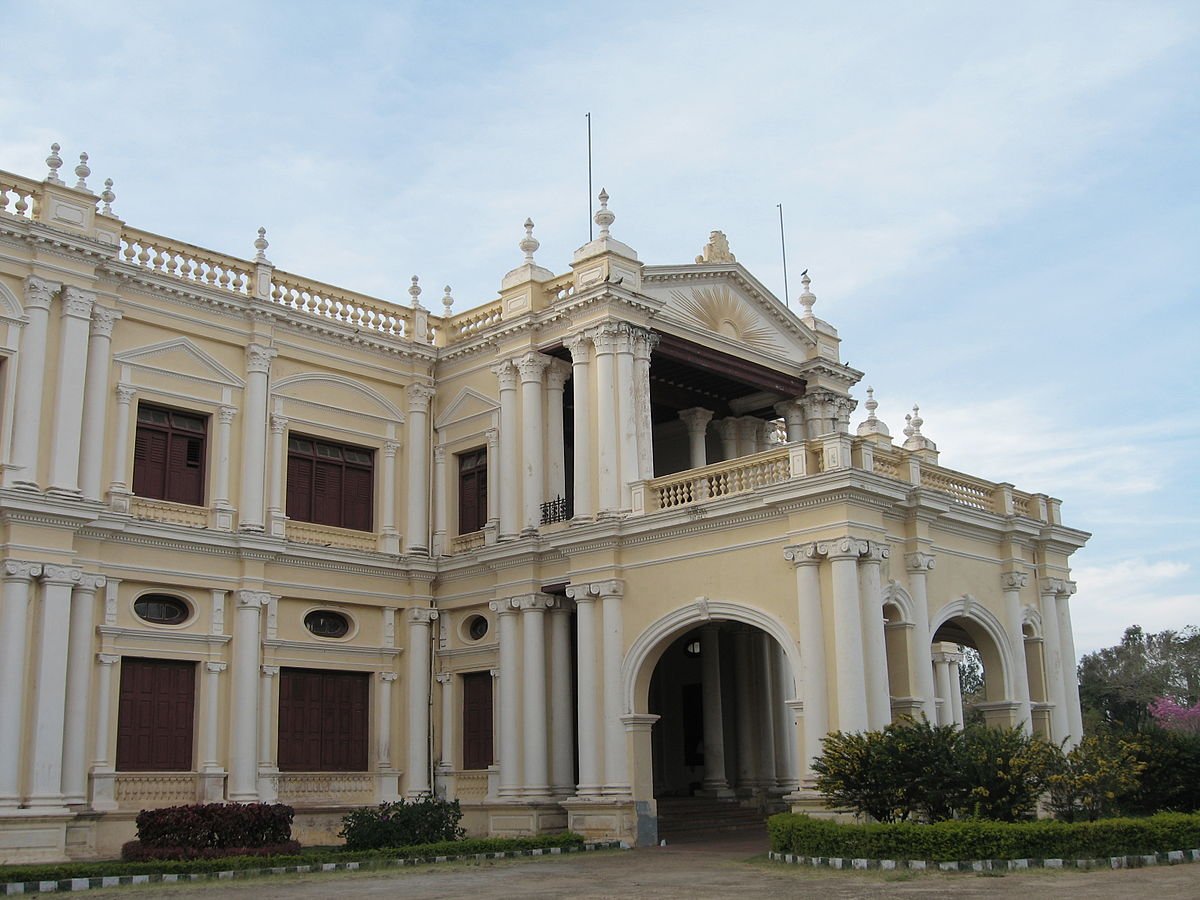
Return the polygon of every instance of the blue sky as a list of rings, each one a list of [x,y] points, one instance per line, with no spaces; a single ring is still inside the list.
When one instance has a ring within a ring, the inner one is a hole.
[[[947,466],[1062,497],[1066,522],[1096,534],[1076,559],[1075,631],[1080,652],[1115,643],[1128,623],[1155,630],[1200,622],[1200,409],[1194,391],[1200,368],[1200,165],[1200,5],[1193,3],[413,3],[34,3],[0,0],[6,62],[0,74],[0,168],[41,177],[48,144],[60,141],[69,169],[82,149],[90,153],[94,184],[114,177],[117,213],[136,226],[249,257],[256,227],[265,224],[278,267],[405,303],[409,276],[420,274],[431,308],[449,283],[462,310],[493,298],[502,274],[518,262],[523,218],[536,221],[540,263],[561,272],[587,233],[585,111],[594,113],[595,184],[609,189],[618,235],[651,263],[690,262],[714,227],[725,230],[739,259],[782,295],[776,202],[786,209],[793,295],[801,268],[811,269],[818,314],[841,329],[845,359],[864,371],[895,434],[916,401]]]

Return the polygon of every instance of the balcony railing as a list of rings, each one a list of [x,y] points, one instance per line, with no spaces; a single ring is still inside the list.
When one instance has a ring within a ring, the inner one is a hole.
[[[541,504],[541,525],[547,525],[570,520],[573,516],[572,502],[570,498],[556,497],[555,499],[547,501]]]

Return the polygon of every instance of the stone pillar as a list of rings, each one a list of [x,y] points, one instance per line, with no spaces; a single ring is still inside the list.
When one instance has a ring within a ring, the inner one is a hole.
[[[755,701],[753,687],[753,670],[751,658],[750,630],[740,625],[733,632],[735,677],[737,730],[737,788],[739,793],[753,790],[759,786],[758,769],[754,715]]]
[[[491,601],[489,608],[497,614],[499,629],[499,644],[500,694],[496,720],[499,724],[500,764],[499,795],[502,800],[511,800],[520,797],[523,768],[520,739],[522,726],[520,703],[521,663],[517,618],[518,613],[510,599]]]
[[[388,440],[383,443],[382,454],[383,458],[381,495],[382,495],[379,549],[383,553],[397,554],[401,551],[396,519],[396,457],[401,443],[392,440]],[[442,481],[440,494],[435,486],[435,516],[440,515],[442,540],[444,545],[445,532],[444,469],[444,448],[438,446],[435,450],[435,485],[437,480],[436,475],[440,474]]]
[[[689,437],[689,460],[691,468],[701,468],[708,464],[707,458],[706,437],[708,424],[712,419],[713,415],[712,411],[697,407],[679,411],[679,417],[686,424]]]
[[[827,681],[824,638],[825,630],[820,586],[819,567],[823,554],[816,542],[786,547],[784,551],[785,559],[793,563],[795,570],[798,609],[799,641],[803,680],[804,724],[804,745],[799,775],[802,779],[811,778],[811,761],[822,753],[821,740],[829,731]]]
[[[264,484],[266,472],[266,435],[268,411],[268,385],[271,362],[277,352],[273,348],[253,343],[246,347],[247,373],[244,395],[244,418],[242,432],[242,463],[240,513],[240,531],[262,532],[264,528]]]
[[[547,595],[534,594],[513,599],[513,604],[522,611],[523,651],[523,700],[524,772],[522,796],[532,799],[542,799],[549,796],[546,659],[545,648],[545,610],[553,607],[554,598]]]
[[[1013,677],[1014,699],[1017,703],[1016,724],[1028,735],[1032,734],[1032,715],[1024,641],[1023,618],[1020,600],[1020,591],[1028,585],[1028,575],[1022,572],[1012,571],[1001,573],[1001,582],[1004,598],[1005,622],[1013,664]]]
[[[430,771],[429,742],[430,724],[429,707],[431,684],[431,623],[438,618],[438,612],[424,607],[409,609],[408,688],[408,748],[406,797],[414,798],[430,794]]]
[[[258,737],[259,737],[257,785],[260,802],[275,802],[278,796],[277,783],[278,770],[275,758],[276,743],[273,726],[278,708],[274,686],[281,667],[276,665],[264,665],[260,667],[260,683]]]
[[[932,652],[933,667],[936,673],[937,696],[939,701],[938,724],[943,726],[954,724],[954,716],[949,659],[948,654],[940,651]]]
[[[489,473],[489,486],[496,484],[497,490],[488,492],[497,494],[499,506],[499,540],[515,540],[519,535],[521,526],[520,487],[520,458],[518,450],[519,425],[517,403],[517,371],[512,362],[506,360],[493,367],[499,383],[500,420],[499,437],[500,476],[498,484],[492,481]]]
[[[105,445],[105,428],[109,398],[111,343],[113,327],[120,314],[113,310],[95,305],[92,312],[85,379],[82,419],[82,447],[88,449],[80,454],[79,467],[79,486],[84,499],[97,500],[102,498],[103,456],[101,450]]]
[[[13,421],[21,425],[12,429],[12,441],[9,467],[6,471],[6,483],[13,487],[37,490],[41,419],[45,404],[43,392],[48,334],[49,310],[53,295],[60,289],[61,285],[29,275],[25,282],[24,312],[26,321],[21,331],[13,414]]]
[[[549,667],[551,736],[551,789],[554,796],[561,798],[574,794],[574,778],[575,750],[573,730],[574,709],[572,700],[570,610],[560,602],[550,610],[550,663]]]
[[[731,793],[726,775],[721,681],[719,626],[711,623],[702,628],[700,641],[701,645],[703,727],[703,742],[705,769],[703,786],[704,792],[726,797]]]
[[[409,405],[407,424],[408,434],[407,448],[408,458],[408,518],[405,537],[408,553],[427,554],[429,546],[429,520],[428,507],[430,484],[428,459],[430,440],[428,425],[428,413],[431,399],[434,395],[434,387],[421,383],[413,383],[408,386],[406,391]]]
[[[869,730],[881,730],[891,722],[891,704],[882,600],[881,563],[890,556],[890,547],[879,542],[867,541],[867,550],[859,564],[859,588],[863,629],[864,654]]]
[[[440,686],[441,702],[441,729],[438,768],[442,774],[449,775],[455,768],[454,751],[456,746],[454,722],[457,705],[454,695],[455,679],[453,673],[439,673],[434,677]]]
[[[579,781],[577,787],[577,796],[594,796],[600,792],[601,778],[598,751],[601,741],[598,719],[597,690],[598,672],[596,647],[597,637],[595,597],[589,584],[568,586],[567,595],[576,603],[576,639],[578,762]]]
[[[0,810],[18,808],[21,798],[20,759],[27,737],[24,725],[23,708],[25,699],[32,687],[26,681],[27,627],[33,579],[42,575],[42,565],[7,558],[3,563],[3,606],[0,610],[0,685],[4,686],[0,693]]]
[[[228,668],[226,662],[205,662],[202,669],[204,680],[203,689],[204,707],[200,746],[201,759],[200,766],[203,799],[207,802],[218,802],[224,798],[224,770],[219,758],[220,675]]]
[[[522,535],[535,535],[541,521],[541,505],[545,498],[544,436],[542,424],[543,404],[543,375],[551,360],[542,354],[528,353],[518,361],[521,384],[521,396],[523,501]]]
[[[262,608],[269,603],[269,593],[262,591],[241,589],[235,592],[236,603],[232,655],[232,687],[229,750],[229,770],[228,799],[233,802],[254,802],[258,801],[257,784],[258,718],[258,688],[261,640],[260,631]]]
[[[485,433],[487,441],[487,456],[486,460],[488,485],[499,485],[500,477],[500,468],[499,464],[500,454],[499,430],[495,428],[488,428]],[[484,528],[494,538],[499,527],[500,518],[499,507],[501,489],[488,489],[487,494],[487,521]]]
[[[805,439],[804,428],[804,417],[802,405],[794,400],[777,403],[774,408],[777,414],[782,417],[785,421],[788,442],[797,442]]]
[[[286,439],[289,422],[285,417],[272,414],[269,419],[270,437],[268,522],[270,536],[281,538],[286,536],[285,501],[285,488],[287,457],[286,449],[287,443]]]
[[[820,544],[820,549],[830,561],[832,577],[832,608],[835,648],[835,664],[837,677],[838,729],[844,732],[855,732],[867,730],[869,726],[867,703],[862,622],[857,571],[858,559],[867,552],[867,541],[846,537]]]
[[[625,744],[625,730],[620,718],[625,714],[622,693],[621,666],[624,654],[622,601],[624,592],[624,581],[611,580],[600,583],[599,594],[601,598],[603,631],[602,650],[605,773],[604,794],[627,795],[630,790]]]
[[[232,423],[237,413],[236,407],[225,405],[218,408],[216,439],[216,463],[213,482],[213,507],[216,511],[217,527],[221,530],[232,530],[233,510],[230,495],[230,464],[232,433]],[[124,439],[122,434],[117,440]]]
[[[1051,741],[1057,744],[1071,738],[1070,721],[1064,687],[1065,681],[1062,657],[1062,643],[1057,606],[1057,594],[1065,588],[1064,580],[1055,578],[1044,578],[1040,585],[1043,638],[1043,654],[1047,695],[1047,700],[1051,705]]]
[[[629,509],[632,505],[631,482],[639,479],[637,410],[636,406],[632,330],[626,325],[621,328],[616,351],[617,383],[617,405],[618,419],[620,504],[622,509]]]
[[[81,805],[87,802],[87,742],[88,718],[91,707],[91,687],[96,591],[107,583],[103,576],[82,575],[71,596],[66,679],[66,710],[63,739],[62,778],[62,792],[67,805]]]
[[[129,473],[130,457],[128,449],[130,432],[131,404],[137,392],[133,387],[119,384],[116,388],[117,406],[113,451],[112,471],[109,489],[109,505],[117,512],[128,512],[131,480]]]
[[[1063,697],[1066,707],[1069,737],[1067,747],[1071,748],[1078,744],[1083,735],[1082,716],[1078,690],[1077,663],[1069,605],[1071,595],[1075,593],[1076,585],[1071,581],[1063,581],[1063,589],[1056,594],[1056,606],[1059,636],[1061,644],[1060,657],[1063,676]]]
[[[754,454],[759,450],[758,442],[760,435],[760,428],[761,420],[751,416],[747,416],[737,419],[738,457]]]
[[[961,729],[965,723],[964,712],[962,702],[960,667],[962,657],[960,653],[949,654],[949,665],[950,697],[954,724]]]
[[[936,699],[931,661],[931,636],[929,626],[927,585],[927,574],[935,567],[935,559],[932,554],[919,551],[905,554],[905,563],[908,574],[910,596],[913,602],[913,614],[914,624],[910,649],[910,664],[915,692],[922,702],[922,709],[927,720],[934,725],[938,723]]]
[[[592,398],[590,364],[590,339],[579,333],[567,339],[565,343],[571,354],[574,412],[573,458],[574,462],[574,492],[573,497],[574,519],[585,522],[594,516],[593,481]]]
[[[55,388],[52,441],[50,449],[50,471],[49,492],[66,498],[79,498],[80,492],[78,481],[86,368],[91,317],[96,294],[73,286],[63,288],[59,340],[58,370]]]
[[[545,404],[546,466],[545,500],[567,496],[565,476],[565,443],[563,405],[564,386],[573,368],[562,360],[551,359],[546,374]]]
[[[776,695],[773,652],[775,645],[774,639],[764,632],[758,631],[753,636],[752,654],[757,672],[758,689],[756,693],[759,724],[759,754],[758,763],[759,781],[766,790],[772,790],[775,786],[776,759],[775,752],[775,708],[781,701]]]
[[[727,461],[739,457],[738,440],[738,421],[733,418],[725,418],[716,422],[717,430],[721,440],[723,460]]]
[[[61,808],[64,803],[62,788],[62,768],[64,745],[68,644],[68,628],[63,625],[69,622],[72,590],[83,580],[79,568],[47,564],[42,567],[42,593],[38,623],[38,648],[35,665],[34,700],[31,739],[26,750],[29,770],[27,807]]]
[[[379,776],[379,785],[377,795],[378,802],[392,802],[399,799],[397,791],[397,779],[392,764],[392,688],[398,677],[396,672],[378,672],[376,708],[376,770]]]
[[[98,671],[96,695],[96,724],[92,771],[91,808],[97,811],[110,811],[119,808],[115,798],[114,770],[110,756],[110,724],[112,693],[112,675],[114,666],[120,659],[118,655],[100,653],[96,657]]]
[[[771,648],[774,661],[773,671],[775,678],[774,685],[775,741],[776,783],[785,793],[794,790],[798,785],[796,771],[795,739],[796,723],[789,704],[795,696],[788,657],[783,647],[772,639]]]
[[[617,368],[615,356],[620,337],[617,325],[609,324],[600,327],[591,334],[595,349],[598,452],[599,512],[611,514],[620,509],[622,495],[620,465],[620,427],[618,419],[615,393],[617,389]]]
[[[653,441],[653,428],[650,389],[651,353],[660,341],[656,334],[640,328],[633,331],[633,346],[634,412],[636,423],[637,455],[637,480],[651,480],[654,476]],[[635,480],[626,476],[625,481]]]

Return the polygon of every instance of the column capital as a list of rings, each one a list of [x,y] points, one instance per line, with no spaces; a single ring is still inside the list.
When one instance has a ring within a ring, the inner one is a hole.
[[[452,673],[439,673],[435,675],[435,679],[439,684],[446,685],[450,684],[453,677]],[[394,673],[381,673],[381,678],[385,678],[388,674],[392,676],[392,681],[396,677]]]
[[[882,561],[890,558],[890,546],[884,543],[872,540],[865,541],[867,548],[863,555],[863,561],[872,564],[879,565]]]
[[[557,598],[551,595],[536,593],[511,598],[513,607],[523,612],[534,611],[542,611],[551,609],[555,606]]]
[[[515,390],[517,386],[517,370],[512,360],[502,360],[491,367],[491,371],[497,377],[500,391]]]
[[[493,668],[488,670],[490,675],[493,679],[498,679],[501,673],[498,668]]]
[[[277,355],[277,351],[273,348],[255,343],[251,343],[246,346],[247,370],[250,373],[265,374],[269,373],[272,359]]]
[[[42,577],[43,583],[56,585],[77,586],[82,580],[82,570],[78,567],[66,566],[54,564],[44,564],[42,568]]]
[[[92,593],[106,586],[108,580],[106,576],[90,573],[84,573],[80,581],[77,586],[80,590],[87,591]]]
[[[110,308],[96,305],[92,309],[90,333],[92,337],[110,338],[112,334],[116,321],[122,317],[120,312]]]
[[[1000,575],[1002,590],[1007,591],[1018,591],[1024,588],[1028,585],[1029,577],[1027,573],[1016,571],[1002,572]]]
[[[5,580],[20,580],[29,581],[42,575],[43,565],[39,563],[6,558],[3,562],[3,576]]]
[[[620,719],[627,733],[649,733],[652,727],[661,717],[656,714],[635,714],[620,715]]]
[[[438,444],[433,447],[433,459],[435,464],[440,465],[445,464],[446,454],[446,447],[442,444]],[[385,456],[394,457],[399,445],[394,442],[388,442],[392,447],[391,452],[387,452],[387,444],[385,444]]]
[[[269,422],[271,433],[277,435],[283,434],[288,429],[289,421],[286,417],[276,414],[271,414]]]
[[[111,666],[117,663],[121,657],[116,654],[97,653],[96,658],[98,664],[106,666]]]
[[[905,554],[905,563],[907,571],[914,573],[927,573],[935,568],[936,560],[933,554],[918,551]]]
[[[620,323],[608,322],[600,325],[589,331],[588,335],[595,347],[597,354],[611,354],[618,351],[623,343],[627,343],[626,336],[622,331]]]
[[[516,614],[517,610],[511,598],[503,598],[495,600],[489,602],[489,609],[501,616]]]
[[[494,449],[498,442],[499,438],[499,430],[496,428],[489,428],[485,430],[485,437],[489,448],[493,448]]]
[[[572,364],[576,366],[587,365],[590,361],[588,350],[593,341],[587,333],[581,332],[565,338],[563,342],[572,356]]]
[[[118,403],[121,405],[129,405],[136,395],[137,391],[136,388],[130,385],[118,384],[115,388]]]
[[[563,390],[566,382],[572,376],[572,368],[571,364],[556,358],[551,358],[546,374],[546,382],[548,389],[558,391]]]
[[[1039,584],[1039,590],[1042,595],[1046,596],[1048,595],[1057,597],[1065,594],[1067,596],[1074,592],[1075,584],[1062,578],[1042,578]]]
[[[634,327],[632,329],[633,351],[636,361],[649,361],[653,351],[661,341],[659,335],[645,328]]]
[[[238,411],[236,407],[225,405],[218,408],[218,420],[220,424],[227,425],[231,424]]]
[[[409,609],[407,618],[411,624],[418,625],[428,625],[439,618],[439,611],[425,607],[417,607]]]
[[[278,675],[281,667],[277,665],[262,665],[260,668],[261,674],[266,677],[270,678]]]
[[[63,286],[59,283],[47,280],[34,276],[27,276],[25,283],[24,307],[32,308],[48,309],[54,295]]]
[[[687,426],[690,433],[704,433],[714,414],[712,410],[696,407],[680,410],[678,416]]]
[[[931,658],[933,662],[952,664],[959,664],[963,659],[963,654],[958,652],[942,651],[936,651],[931,654]]]
[[[410,413],[428,412],[429,404],[435,393],[435,389],[430,385],[420,382],[414,382],[406,387],[406,396],[408,401]]]
[[[269,592],[244,589],[239,589],[234,592],[238,609],[258,609],[269,604],[270,598]]]
[[[535,352],[530,352],[519,358],[516,362],[522,384],[531,383],[541,383],[544,373],[550,364],[550,358],[543,354]]]
[[[383,672],[379,672],[378,675],[380,682],[384,684],[391,684],[398,680],[398,674],[395,672],[390,672],[387,671]]]
[[[773,408],[778,415],[788,420],[794,419],[799,422],[803,420],[803,409],[800,403],[795,399],[778,402],[774,404]]]
[[[715,422],[715,428],[722,439],[727,441],[736,439],[738,435],[739,420],[731,417],[725,417]]]
[[[96,298],[95,292],[74,286],[66,286],[62,293],[62,316],[78,318],[90,321]]]
[[[205,671],[213,675],[222,673],[228,668],[228,664],[224,662],[205,662]]]
[[[815,541],[801,544],[786,546],[783,550],[785,560],[792,562],[794,566],[811,565],[819,564],[824,557],[824,553]]]
[[[566,588],[568,597],[577,601],[590,599],[594,597],[623,597],[625,584],[623,579],[609,579],[600,581],[570,585]]]
[[[856,560],[868,554],[870,541],[847,536],[831,540],[818,542],[818,550],[831,560],[852,559]]]

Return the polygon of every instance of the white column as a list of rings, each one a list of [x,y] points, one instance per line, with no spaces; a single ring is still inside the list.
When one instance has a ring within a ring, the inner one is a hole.
[[[24,726],[23,707],[25,699],[33,686],[26,683],[27,630],[32,580],[42,575],[42,565],[7,558],[3,563],[3,606],[0,610],[0,688],[0,809],[16,809],[21,801],[20,757],[27,737]]]
[[[857,572],[858,560],[867,550],[867,542],[848,537],[821,544],[821,549],[830,561],[832,578],[832,613],[834,629],[837,704],[838,714],[838,729],[844,732],[867,731],[869,723],[867,705],[862,623]]]
[[[428,461],[430,437],[427,421],[430,402],[434,394],[434,388],[421,382],[408,385],[407,394],[409,406],[407,423],[408,435],[407,447],[408,459],[408,519],[405,538],[408,553],[428,554],[429,545],[429,523],[428,504],[430,489],[429,466]]]
[[[218,773],[223,771],[219,757],[219,740],[220,676],[227,668],[226,662],[205,662],[203,667],[204,679],[204,709],[201,739],[201,757],[200,768],[201,772]]]
[[[499,465],[500,449],[499,432],[497,428],[488,428],[485,433],[487,441],[487,454],[486,458],[487,474],[487,483],[490,487],[487,491],[487,521],[484,528],[494,535],[498,530],[500,518],[499,508],[500,498],[500,469]]]
[[[774,659],[775,691],[775,738],[776,782],[783,791],[791,791],[797,787],[795,740],[795,719],[789,702],[794,699],[793,680],[787,655],[783,647],[772,640],[772,651]]]
[[[275,762],[275,750],[276,744],[273,726],[278,708],[274,689],[275,679],[281,668],[276,665],[262,665],[260,669],[260,692],[258,704],[259,718],[258,728],[259,746],[258,752],[257,783],[260,802],[275,802],[278,796],[276,776],[279,772]]]
[[[737,788],[740,793],[756,788],[759,784],[758,773],[758,759],[756,751],[756,735],[754,731],[754,706],[753,673],[749,629],[740,625],[733,632],[733,640],[735,676],[737,731]]]
[[[615,354],[620,335],[616,325],[604,325],[591,334],[595,348],[596,384],[596,415],[598,458],[599,512],[610,514],[620,509],[621,501],[620,449],[619,430],[615,393],[617,389]]]
[[[438,618],[438,611],[419,607],[409,610],[408,687],[408,748],[406,797],[416,798],[430,793],[430,774],[429,741],[430,725],[429,706],[431,683],[431,623]]]
[[[567,587],[567,595],[576,603],[576,651],[578,755],[579,781],[577,787],[577,796],[593,796],[600,792],[601,778],[598,750],[601,740],[598,719],[597,689],[598,673],[596,645],[597,637],[595,595],[587,583]]]
[[[433,537],[432,556],[439,557],[445,555],[447,531],[447,511],[449,500],[447,492],[446,449],[443,444],[436,444],[433,449],[434,468],[433,519]],[[385,476],[385,491],[387,481]],[[391,511],[385,509],[385,514]]]
[[[91,316],[96,294],[73,286],[63,288],[59,336],[59,353],[54,405],[53,434],[50,450],[50,492],[62,496],[76,498],[81,495],[78,483],[86,370]]]
[[[85,499],[100,500],[102,495],[102,477],[103,449],[105,445],[105,427],[109,400],[111,340],[114,324],[121,314],[105,307],[93,306],[86,370],[82,419],[82,447],[88,450],[80,454],[79,467],[79,486]]]
[[[1043,654],[1047,695],[1047,700],[1051,705],[1051,741],[1056,744],[1071,739],[1070,721],[1064,687],[1065,683],[1062,655],[1062,644],[1057,607],[1057,594],[1064,589],[1063,579],[1047,578],[1042,580],[1040,585],[1043,634]]]
[[[523,651],[523,699],[524,773],[522,793],[526,798],[539,799],[549,796],[546,659],[545,648],[545,610],[553,605],[554,598],[546,595],[534,594],[518,598],[513,601],[522,611]]]
[[[90,707],[96,591],[106,584],[104,576],[84,575],[75,587],[71,598],[66,679],[66,713],[64,726],[62,772],[62,791],[66,805],[83,804],[87,801],[87,747],[86,740]]]
[[[963,656],[958,653],[950,654],[949,665],[950,695],[954,724],[961,729],[965,723],[961,688],[960,665]]]
[[[235,591],[236,607],[233,634],[232,665],[232,713],[230,727],[228,799],[233,802],[258,802],[257,780],[259,674],[261,637],[260,630],[262,608],[268,604],[270,598],[268,592],[244,589]]]
[[[457,704],[454,695],[454,675],[450,673],[439,673],[434,677],[440,686],[441,704],[441,723],[440,748],[438,769],[445,774],[451,773],[455,768],[455,715]]]
[[[574,415],[573,477],[574,481],[573,503],[574,519],[582,521],[590,519],[595,513],[592,488],[593,484],[592,398],[590,364],[591,340],[584,335],[578,333],[564,341],[572,356],[572,372]]]
[[[244,395],[244,419],[242,429],[242,462],[240,516],[240,530],[258,532],[264,531],[264,491],[266,476],[266,435],[268,412],[268,384],[271,361],[276,354],[275,349],[252,343],[246,347],[247,374]]]
[[[522,727],[520,703],[521,663],[517,618],[518,613],[510,599],[491,601],[489,608],[497,614],[499,626],[499,667],[500,671],[499,708],[496,712],[496,721],[500,724],[500,781],[499,794],[501,799],[514,799],[520,795],[523,766],[521,752],[521,731]]]
[[[785,547],[784,558],[793,563],[795,569],[799,628],[799,644],[803,677],[804,725],[804,745],[800,773],[802,779],[811,777],[811,761],[822,753],[821,739],[829,732],[827,689],[828,675],[826,668],[824,638],[825,630],[820,588],[819,567],[823,554],[815,542]]]
[[[546,373],[545,405],[546,475],[544,495],[549,500],[567,496],[565,476],[565,444],[563,402],[564,389],[566,380],[571,377],[572,367],[562,360],[552,359]]]
[[[14,402],[13,421],[21,425],[12,429],[12,444],[6,478],[7,485],[28,489],[37,489],[41,419],[45,403],[43,395],[48,331],[49,309],[53,295],[61,285],[29,275],[25,283],[24,313],[26,321],[21,331]]]
[[[118,384],[115,391],[117,399],[117,412],[114,435],[112,470],[109,488],[110,505],[119,512],[128,511],[128,498],[131,492],[129,468],[130,464],[129,445],[131,410],[131,405],[137,390],[129,385]]]
[[[715,422],[722,446],[722,456],[724,461],[735,459],[739,456],[738,447],[738,423],[736,419],[730,418],[725,418]]]
[[[638,459],[639,450],[633,351],[633,335],[629,326],[623,326],[617,346],[617,400],[619,436],[619,483],[622,509],[629,509],[632,505],[630,482],[640,479]]]
[[[750,416],[738,418],[738,456],[744,456],[753,454],[759,451],[758,443],[761,431],[761,420]]]
[[[909,662],[913,677],[914,690],[922,702],[922,708],[926,719],[933,724],[938,724],[936,699],[931,662],[931,638],[929,624],[927,586],[927,574],[935,567],[935,559],[932,554],[918,551],[905,554],[905,563],[908,574],[910,596],[913,602],[913,626]]]
[[[230,494],[232,423],[237,413],[236,406],[223,405],[218,409],[217,416],[215,468],[213,483],[213,497],[212,506],[217,512],[216,519],[220,530],[232,530],[232,506]]]
[[[678,413],[679,417],[686,425],[689,437],[690,468],[700,468],[707,465],[707,459],[706,436],[708,424],[712,419],[713,411],[697,407],[683,410]]]
[[[511,361],[505,360],[492,368],[498,379],[500,408],[499,455],[500,477],[498,483],[492,480],[489,473],[489,496],[494,492],[498,496],[499,512],[500,540],[512,540],[518,538],[521,526],[520,485],[520,460],[518,445],[517,370]]]
[[[550,661],[549,668],[551,736],[551,787],[553,795],[560,798],[574,794],[574,749],[572,687],[571,669],[570,610],[560,602],[550,610]]]
[[[719,626],[710,623],[702,628],[700,640],[701,646],[703,729],[703,743],[705,766],[703,790],[726,796],[729,790],[725,766],[721,680]]]
[[[789,443],[805,440],[804,427],[804,416],[802,406],[794,400],[776,403],[774,407],[777,414],[785,419],[787,438]]]
[[[625,729],[621,719],[625,712],[621,690],[622,686],[621,667],[624,652],[622,603],[624,588],[623,581],[612,580],[600,583],[599,593],[601,598],[603,635],[602,646],[605,775],[604,790],[606,794],[627,795],[630,791],[625,744]]]
[[[522,533],[529,536],[536,533],[541,521],[541,504],[547,499],[544,495],[545,481],[543,415],[543,375],[551,360],[542,354],[528,353],[518,361],[521,385],[521,405],[522,441],[521,462],[523,481],[523,502]]]
[[[269,419],[270,436],[268,520],[270,533],[274,537],[284,537],[286,533],[284,504],[287,457],[286,447],[287,443],[286,439],[289,422],[287,418],[273,413]]]
[[[936,673],[937,697],[939,701],[939,711],[937,724],[944,726],[954,724],[954,712],[952,696],[953,687],[951,681],[949,659],[948,654],[940,651],[932,652],[932,659],[933,667]]]
[[[96,656],[98,667],[95,714],[96,718],[94,749],[92,764],[92,784],[91,809],[98,811],[110,811],[119,808],[114,796],[113,767],[110,755],[110,723],[112,696],[112,675],[115,664],[121,659],[118,655],[101,653]]]
[[[868,708],[869,730],[881,730],[891,722],[891,702],[888,673],[887,649],[882,608],[882,587],[880,570],[882,561],[890,556],[890,547],[875,541],[867,541],[867,550],[859,564],[859,588],[863,629],[865,673]]]
[[[654,478],[653,427],[650,391],[650,369],[652,352],[659,342],[659,336],[645,329],[638,328],[633,331],[633,345],[634,411],[636,421],[638,480],[648,480]]]
[[[1064,587],[1056,596],[1056,605],[1061,646],[1060,655],[1063,678],[1063,697],[1066,707],[1069,732],[1068,747],[1074,747],[1083,737],[1082,716],[1078,691],[1077,662],[1069,606],[1070,596],[1077,590],[1073,581],[1064,581]]]
[[[775,707],[780,702],[775,693],[775,680],[773,668],[773,657],[774,639],[764,632],[753,632],[752,654],[757,672],[758,689],[755,693],[758,709],[759,756],[758,760],[759,780],[765,789],[773,790],[776,768],[775,745]]]
[[[31,739],[27,756],[29,767],[27,807],[63,807],[62,778],[66,698],[68,630],[63,624],[69,622],[72,589],[83,580],[79,568],[56,565],[44,565],[42,572],[42,593],[37,628],[39,636],[35,667],[34,708]]]
[[[378,677],[376,708],[376,750],[377,754],[376,769],[387,773],[393,769],[391,758],[392,718],[392,688],[398,677],[396,672],[379,672]],[[438,676],[439,682],[443,676]]]
[[[1024,641],[1023,620],[1019,593],[1028,583],[1028,574],[1013,571],[1000,574],[1004,599],[1005,621],[1013,663],[1013,677],[1014,699],[1017,703],[1016,724],[1028,735],[1032,735],[1032,715]]]

